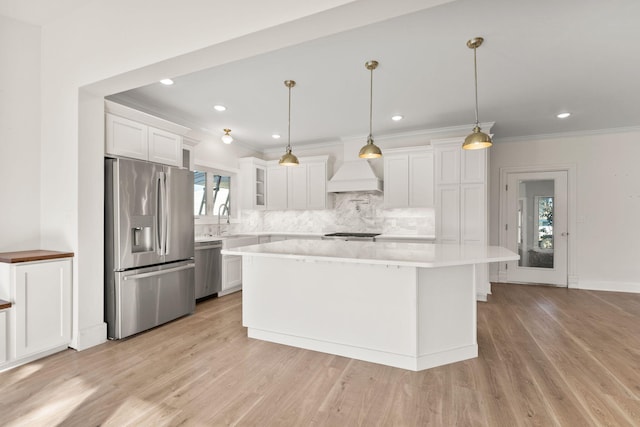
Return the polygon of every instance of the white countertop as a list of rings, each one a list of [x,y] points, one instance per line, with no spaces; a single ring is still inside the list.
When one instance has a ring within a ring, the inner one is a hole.
[[[391,265],[430,268],[518,260],[519,256],[513,252],[501,247],[492,246],[418,243],[370,242],[352,241],[320,240],[287,240],[283,241],[222,250],[222,254],[298,259],[308,261],[325,261]]]

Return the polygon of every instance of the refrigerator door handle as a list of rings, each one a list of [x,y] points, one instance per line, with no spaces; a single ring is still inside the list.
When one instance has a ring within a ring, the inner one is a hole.
[[[164,255],[168,255],[170,250],[169,245],[169,228],[170,224],[169,211],[169,205],[171,197],[172,197],[170,189],[172,187],[167,185],[167,180],[170,179],[170,175],[166,172],[164,175],[164,212],[163,216],[164,220]]]
[[[151,277],[162,275],[166,274],[195,268],[195,263],[190,263],[183,266],[168,269],[145,273],[135,274],[123,277],[123,280],[134,280]]]
[[[157,252],[159,256],[164,254],[164,248],[163,244],[164,240],[163,236],[164,206],[164,199],[162,182],[164,173],[160,172],[158,175],[156,182],[156,236],[158,244]]]

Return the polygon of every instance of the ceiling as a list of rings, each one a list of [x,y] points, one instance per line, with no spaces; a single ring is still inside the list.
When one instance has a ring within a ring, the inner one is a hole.
[[[472,124],[474,120],[473,78],[473,52],[466,47],[466,40],[476,36],[484,36],[485,42],[478,50],[478,70],[480,122],[496,121],[493,130],[496,142],[546,134],[557,134],[640,126],[640,104],[637,100],[640,59],[638,52],[640,4],[637,0],[541,0],[534,2],[506,0],[457,0],[434,8],[184,76],[171,76],[176,84],[167,87],[157,83],[113,95],[109,99],[198,130],[221,136],[224,128],[230,128],[237,142],[262,150],[286,145],[287,127],[287,90],[282,81],[292,79],[298,83],[292,90],[291,140],[293,147],[366,135],[368,131],[369,73],[363,63],[374,58],[381,63],[374,74],[373,136]],[[66,0],[0,0],[0,14],[20,13],[20,4],[31,5],[31,22],[45,21],[81,5],[82,1]],[[556,118],[556,113],[570,111],[572,116],[563,120]],[[219,113],[212,108],[216,104],[226,105],[227,110]],[[395,113],[406,117],[397,123],[391,120]],[[61,9],[53,12],[47,4],[57,4]],[[283,136],[280,140],[271,139],[273,132]]]
[[[6,16],[20,21],[40,26],[50,23],[87,4],[89,0],[0,0],[0,15]]]

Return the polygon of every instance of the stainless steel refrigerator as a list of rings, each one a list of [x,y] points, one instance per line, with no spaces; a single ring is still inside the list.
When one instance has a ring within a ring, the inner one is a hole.
[[[141,161],[118,158],[106,158],[105,163],[105,319],[108,325],[108,338],[120,339],[194,312],[195,302],[193,190],[193,172],[187,170]]]

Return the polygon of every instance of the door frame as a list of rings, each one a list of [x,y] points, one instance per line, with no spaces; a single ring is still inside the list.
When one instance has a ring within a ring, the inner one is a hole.
[[[576,266],[577,251],[575,250],[576,246],[577,216],[576,209],[577,205],[576,198],[576,170],[577,168],[575,164],[555,164],[550,165],[507,167],[500,168],[499,233],[499,238],[500,246],[507,247],[507,236],[506,227],[508,215],[507,196],[507,192],[506,188],[508,179],[508,174],[515,173],[555,172],[564,171],[567,173],[567,232],[569,233],[567,237],[567,288],[573,288],[577,287],[578,281]],[[507,278],[506,263],[502,262],[498,264],[498,282],[507,283]]]

